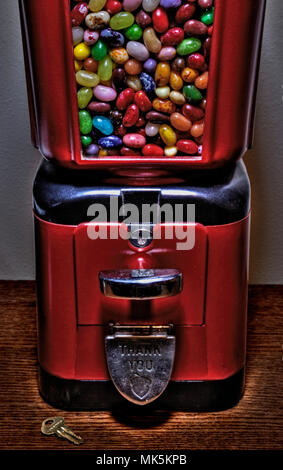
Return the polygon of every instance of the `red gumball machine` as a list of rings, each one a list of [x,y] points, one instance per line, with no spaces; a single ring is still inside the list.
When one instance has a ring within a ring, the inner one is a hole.
[[[20,0],[33,141],[45,157],[36,177],[34,188],[38,300],[38,345],[40,369],[40,390],[43,397],[55,406],[70,409],[110,409],[128,404],[197,411],[226,409],[237,403],[243,392],[245,360],[250,198],[249,180],[241,157],[251,145],[265,0],[180,0],[68,1]]]

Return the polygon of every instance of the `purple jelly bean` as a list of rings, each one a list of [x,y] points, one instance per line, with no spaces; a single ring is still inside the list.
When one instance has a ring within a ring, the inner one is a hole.
[[[165,9],[170,8],[179,8],[177,7],[181,6],[182,1],[180,0],[161,0],[160,2],[160,6],[164,7]]]
[[[87,151],[85,151],[87,155],[97,155],[99,151],[99,147],[95,144],[91,144],[86,150]]]
[[[146,72],[150,74],[153,73],[154,73],[155,70],[157,65],[157,61],[151,57],[144,62],[143,67]]]

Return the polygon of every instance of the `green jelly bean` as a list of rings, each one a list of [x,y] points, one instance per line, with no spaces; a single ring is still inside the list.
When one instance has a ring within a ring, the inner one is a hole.
[[[79,90],[77,95],[78,97],[78,105],[80,109],[83,109],[87,107],[93,96],[93,90],[90,88],[84,87]]]
[[[214,7],[213,9],[206,12],[201,15],[201,22],[209,26],[213,24],[214,16]]]
[[[87,147],[91,145],[92,143],[92,139],[91,137],[86,135],[82,135],[81,138],[81,142],[83,146],[83,147]]]
[[[187,55],[188,55],[197,51],[201,48],[202,44],[200,40],[196,38],[187,38],[189,39],[184,39],[177,47],[177,53],[182,56]]]
[[[93,58],[98,61],[102,60],[107,54],[108,53],[108,49],[106,44],[102,41],[100,40],[99,39],[93,47],[92,48],[92,52],[91,50],[92,56]]]
[[[188,99],[190,102],[194,102],[201,101],[203,97],[200,91],[193,85],[187,85],[183,87],[183,94],[187,100]]]
[[[120,12],[113,16],[110,21],[110,27],[114,30],[118,30],[125,29],[133,25],[134,21],[135,17],[134,19],[134,15],[128,12]]]
[[[129,40],[133,40],[135,41],[139,40],[142,36],[143,32],[142,28],[138,25],[136,24],[134,24],[128,28],[125,33],[125,35]]]
[[[85,110],[81,110],[83,111],[79,111],[79,118],[80,130],[81,134],[88,134],[91,132],[92,128],[92,120],[91,116],[89,112]]]
[[[113,64],[110,56],[109,55],[105,55],[107,56],[103,59],[99,61],[98,70],[98,76],[99,76],[101,80],[106,81],[110,80],[112,76],[113,66]]]

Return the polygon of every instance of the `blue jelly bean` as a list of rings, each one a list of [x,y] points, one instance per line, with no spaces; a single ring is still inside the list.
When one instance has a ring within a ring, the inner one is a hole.
[[[99,139],[98,144],[103,148],[110,149],[121,146],[122,144],[122,139],[115,135],[110,135],[110,136]]]
[[[157,61],[151,57],[144,62],[143,67],[146,72],[150,74],[153,73],[154,73],[155,70],[157,65]]]
[[[123,34],[117,31],[115,31],[110,28],[105,28],[107,29],[102,30],[100,34],[100,38],[104,39],[110,46],[115,47],[123,46],[125,41]]]
[[[140,76],[140,78],[143,88],[148,95],[152,95],[155,91],[156,85],[154,79],[148,74],[144,72],[142,72]]]
[[[182,1],[180,0],[161,0],[160,2],[160,6],[164,7],[165,9],[170,8],[177,8],[181,5]]]
[[[103,134],[107,136],[111,135],[113,133],[114,129],[111,120],[103,116],[95,116],[93,120],[93,126],[97,129]]]

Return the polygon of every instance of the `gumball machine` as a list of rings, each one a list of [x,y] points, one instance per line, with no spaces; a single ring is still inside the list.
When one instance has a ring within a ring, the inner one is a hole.
[[[45,400],[57,407],[80,410],[109,409],[141,405],[166,409],[201,411],[226,409],[236,404],[242,395],[244,386],[250,206],[250,184],[242,158],[252,143],[256,90],[265,5],[265,0],[90,0],[86,2],[65,0],[19,0],[20,5],[33,142],[44,157],[34,182],[34,204],[38,302],[38,350],[40,370],[40,392]]]

